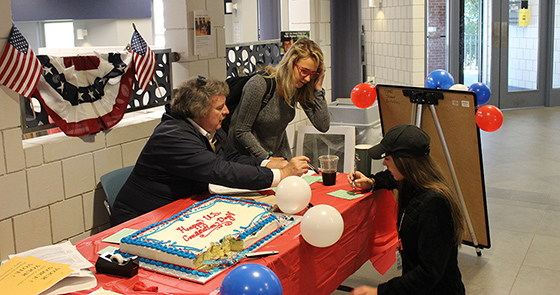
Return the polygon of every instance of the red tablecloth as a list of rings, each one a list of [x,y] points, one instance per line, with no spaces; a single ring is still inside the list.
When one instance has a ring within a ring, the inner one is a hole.
[[[384,190],[375,192],[353,200],[347,200],[327,195],[327,193],[341,189],[347,190],[350,188],[346,180],[346,174],[339,173],[335,186],[323,186],[321,182],[311,183],[313,205],[326,204],[333,206],[341,213],[344,221],[344,231],[339,241],[330,247],[320,248],[310,245],[301,237],[299,224],[293,227],[262,247],[257,251],[278,250],[280,254],[263,258],[244,259],[238,265],[249,262],[263,264],[275,272],[282,284],[284,294],[290,295],[299,294],[330,294],[348,277],[364,264],[369,258],[380,273],[385,273],[395,260],[394,251],[397,239],[395,201],[392,193]],[[97,287],[72,294],[87,294],[99,288],[125,294],[156,294],[152,292],[140,291],[133,291],[132,287],[138,280],[149,286],[158,286],[158,294],[208,294],[219,288],[223,279],[232,268],[226,270],[204,284],[184,280],[146,270],[141,268],[136,276],[129,278],[96,273],[94,267],[91,269],[98,281]],[[209,197],[209,195],[179,200],[120,225],[97,234],[77,243],[76,248],[94,265],[98,256],[97,252],[108,246],[119,246],[117,245],[100,241],[124,228],[141,229],[148,225],[168,218],[197,202]]]

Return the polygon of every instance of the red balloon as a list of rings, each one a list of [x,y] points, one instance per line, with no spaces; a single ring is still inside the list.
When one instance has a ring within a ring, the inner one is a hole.
[[[367,83],[360,83],[354,87],[351,93],[351,99],[354,105],[360,108],[367,108],[371,106],[375,101],[377,97],[376,89],[374,85]]]
[[[488,132],[492,132],[498,130],[502,126],[503,120],[503,115],[500,109],[492,105],[485,105],[480,107],[476,113],[476,122],[480,129]]]

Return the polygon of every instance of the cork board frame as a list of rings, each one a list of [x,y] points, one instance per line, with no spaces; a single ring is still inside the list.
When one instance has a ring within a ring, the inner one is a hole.
[[[483,165],[480,138],[480,132],[475,120],[476,108],[476,97],[473,92],[384,85],[377,85],[378,102],[383,134],[393,126],[400,124],[412,124],[417,125],[417,114],[420,113],[420,127],[431,136],[431,155],[442,169],[450,184],[455,188],[450,168],[446,159],[445,152],[436,127],[436,119],[441,127],[442,131],[466,206],[478,245],[474,244],[469,230],[467,226],[462,243],[480,248],[490,248],[490,238]],[[437,117],[435,120],[428,103],[415,103],[411,101],[411,97],[437,97],[437,104],[433,104]],[[420,105],[422,111],[418,111]]]

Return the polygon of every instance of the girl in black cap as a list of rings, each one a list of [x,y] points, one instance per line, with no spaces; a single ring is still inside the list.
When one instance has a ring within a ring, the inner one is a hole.
[[[398,213],[397,226],[400,240],[398,254],[402,259],[402,276],[394,278],[376,287],[362,286],[354,289],[350,295],[380,294],[466,294],[458,264],[457,257],[464,231],[464,217],[455,192],[448,184],[439,167],[429,155],[430,137],[421,129],[413,125],[397,125],[390,129],[379,144],[371,148],[368,152],[373,159],[384,159],[383,164],[388,169],[368,177],[359,172],[349,173],[348,180],[351,185],[361,190],[398,189]]]

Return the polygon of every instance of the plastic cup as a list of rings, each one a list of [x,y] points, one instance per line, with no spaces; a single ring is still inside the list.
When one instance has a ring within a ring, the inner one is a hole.
[[[319,157],[320,167],[321,172],[323,181],[323,185],[328,186],[335,185],[336,181],[337,168],[339,157],[335,155],[324,155]]]

